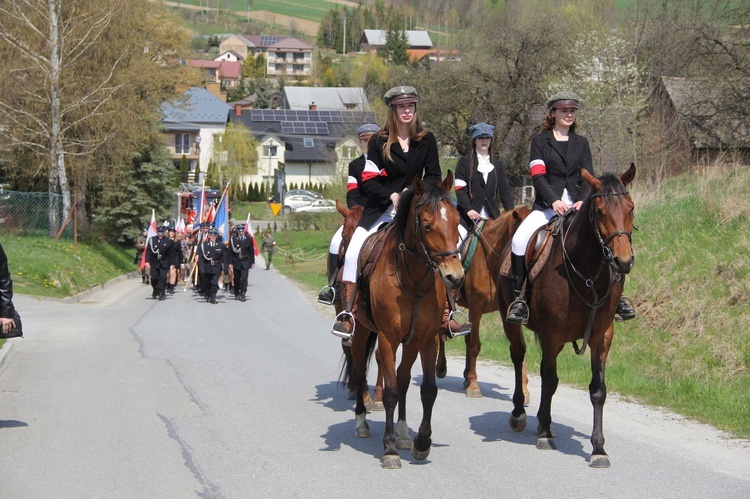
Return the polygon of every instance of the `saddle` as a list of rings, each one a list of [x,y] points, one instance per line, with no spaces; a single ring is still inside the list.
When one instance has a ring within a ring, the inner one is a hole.
[[[381,226],[378,230],[366,239],[361,249],[358,261],[358,289],[365,301],[369,303],[369,282],[384,246],[387,235],[394,230],[395,224],[392,222]]]
[[[564,222],[573,211],[571,210],[563,216],[555,216],[545,225],[539,228],[530,239],[526,250],[525,257],[526,267],[528,271],[527,276],[527,281],[530,285],[538,276],[548,259],[552,246],[555,237],[558,236],[563,227]],[[501,266],[500,271],[501,275],[512,279],[511,262],[511,245],[507,244],[501,255]]]

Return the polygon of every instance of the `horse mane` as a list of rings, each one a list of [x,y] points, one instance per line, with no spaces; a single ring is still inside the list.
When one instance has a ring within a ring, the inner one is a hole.
[[[425,192],[415,208],[419,209],[425,206],[431,211],[435,211],[439,209],[440,205],[443,201],[451,202],[449,194],[438,182],[430,181],[424,181]],[[410,208],[415,194],[413,188],[410,188],[403,192],[399,201],[397,211],[394,222],[399,233],[403,233],[405,229],[409,219]]]
[[[604,173],[599,179],[601,183],[600,185],[598,194],[602,195],[606,203],[611,203],[611,194],[623,194],[627,192],[619,177],[611,173]]]

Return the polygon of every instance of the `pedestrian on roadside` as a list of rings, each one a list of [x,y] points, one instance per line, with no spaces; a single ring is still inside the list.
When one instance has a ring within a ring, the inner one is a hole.
[[[273,254],[276,252],[276,248],[277,244],[273,237],[270,229],[268,229],[265,234],[262,244],[262,251],[265,255],[266,265],[266,270],[270,269]]]

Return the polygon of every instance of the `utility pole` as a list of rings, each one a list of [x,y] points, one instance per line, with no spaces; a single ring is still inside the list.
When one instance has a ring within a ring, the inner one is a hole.
[[[344,9],[343,19],[344,21],[343,35],[342,48],[342,55],[346,55],[346,24],[347,18],[346,13],[346,9]]]

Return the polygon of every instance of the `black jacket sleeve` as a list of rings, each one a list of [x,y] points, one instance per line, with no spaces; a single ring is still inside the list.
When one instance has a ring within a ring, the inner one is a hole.
[[[14,306],[12,302],[13,292],[12,285],[12,281],[8,266],[7,257],[1,244],[0,247],[0,317],[5,318],[13,318],[14,310]]]

